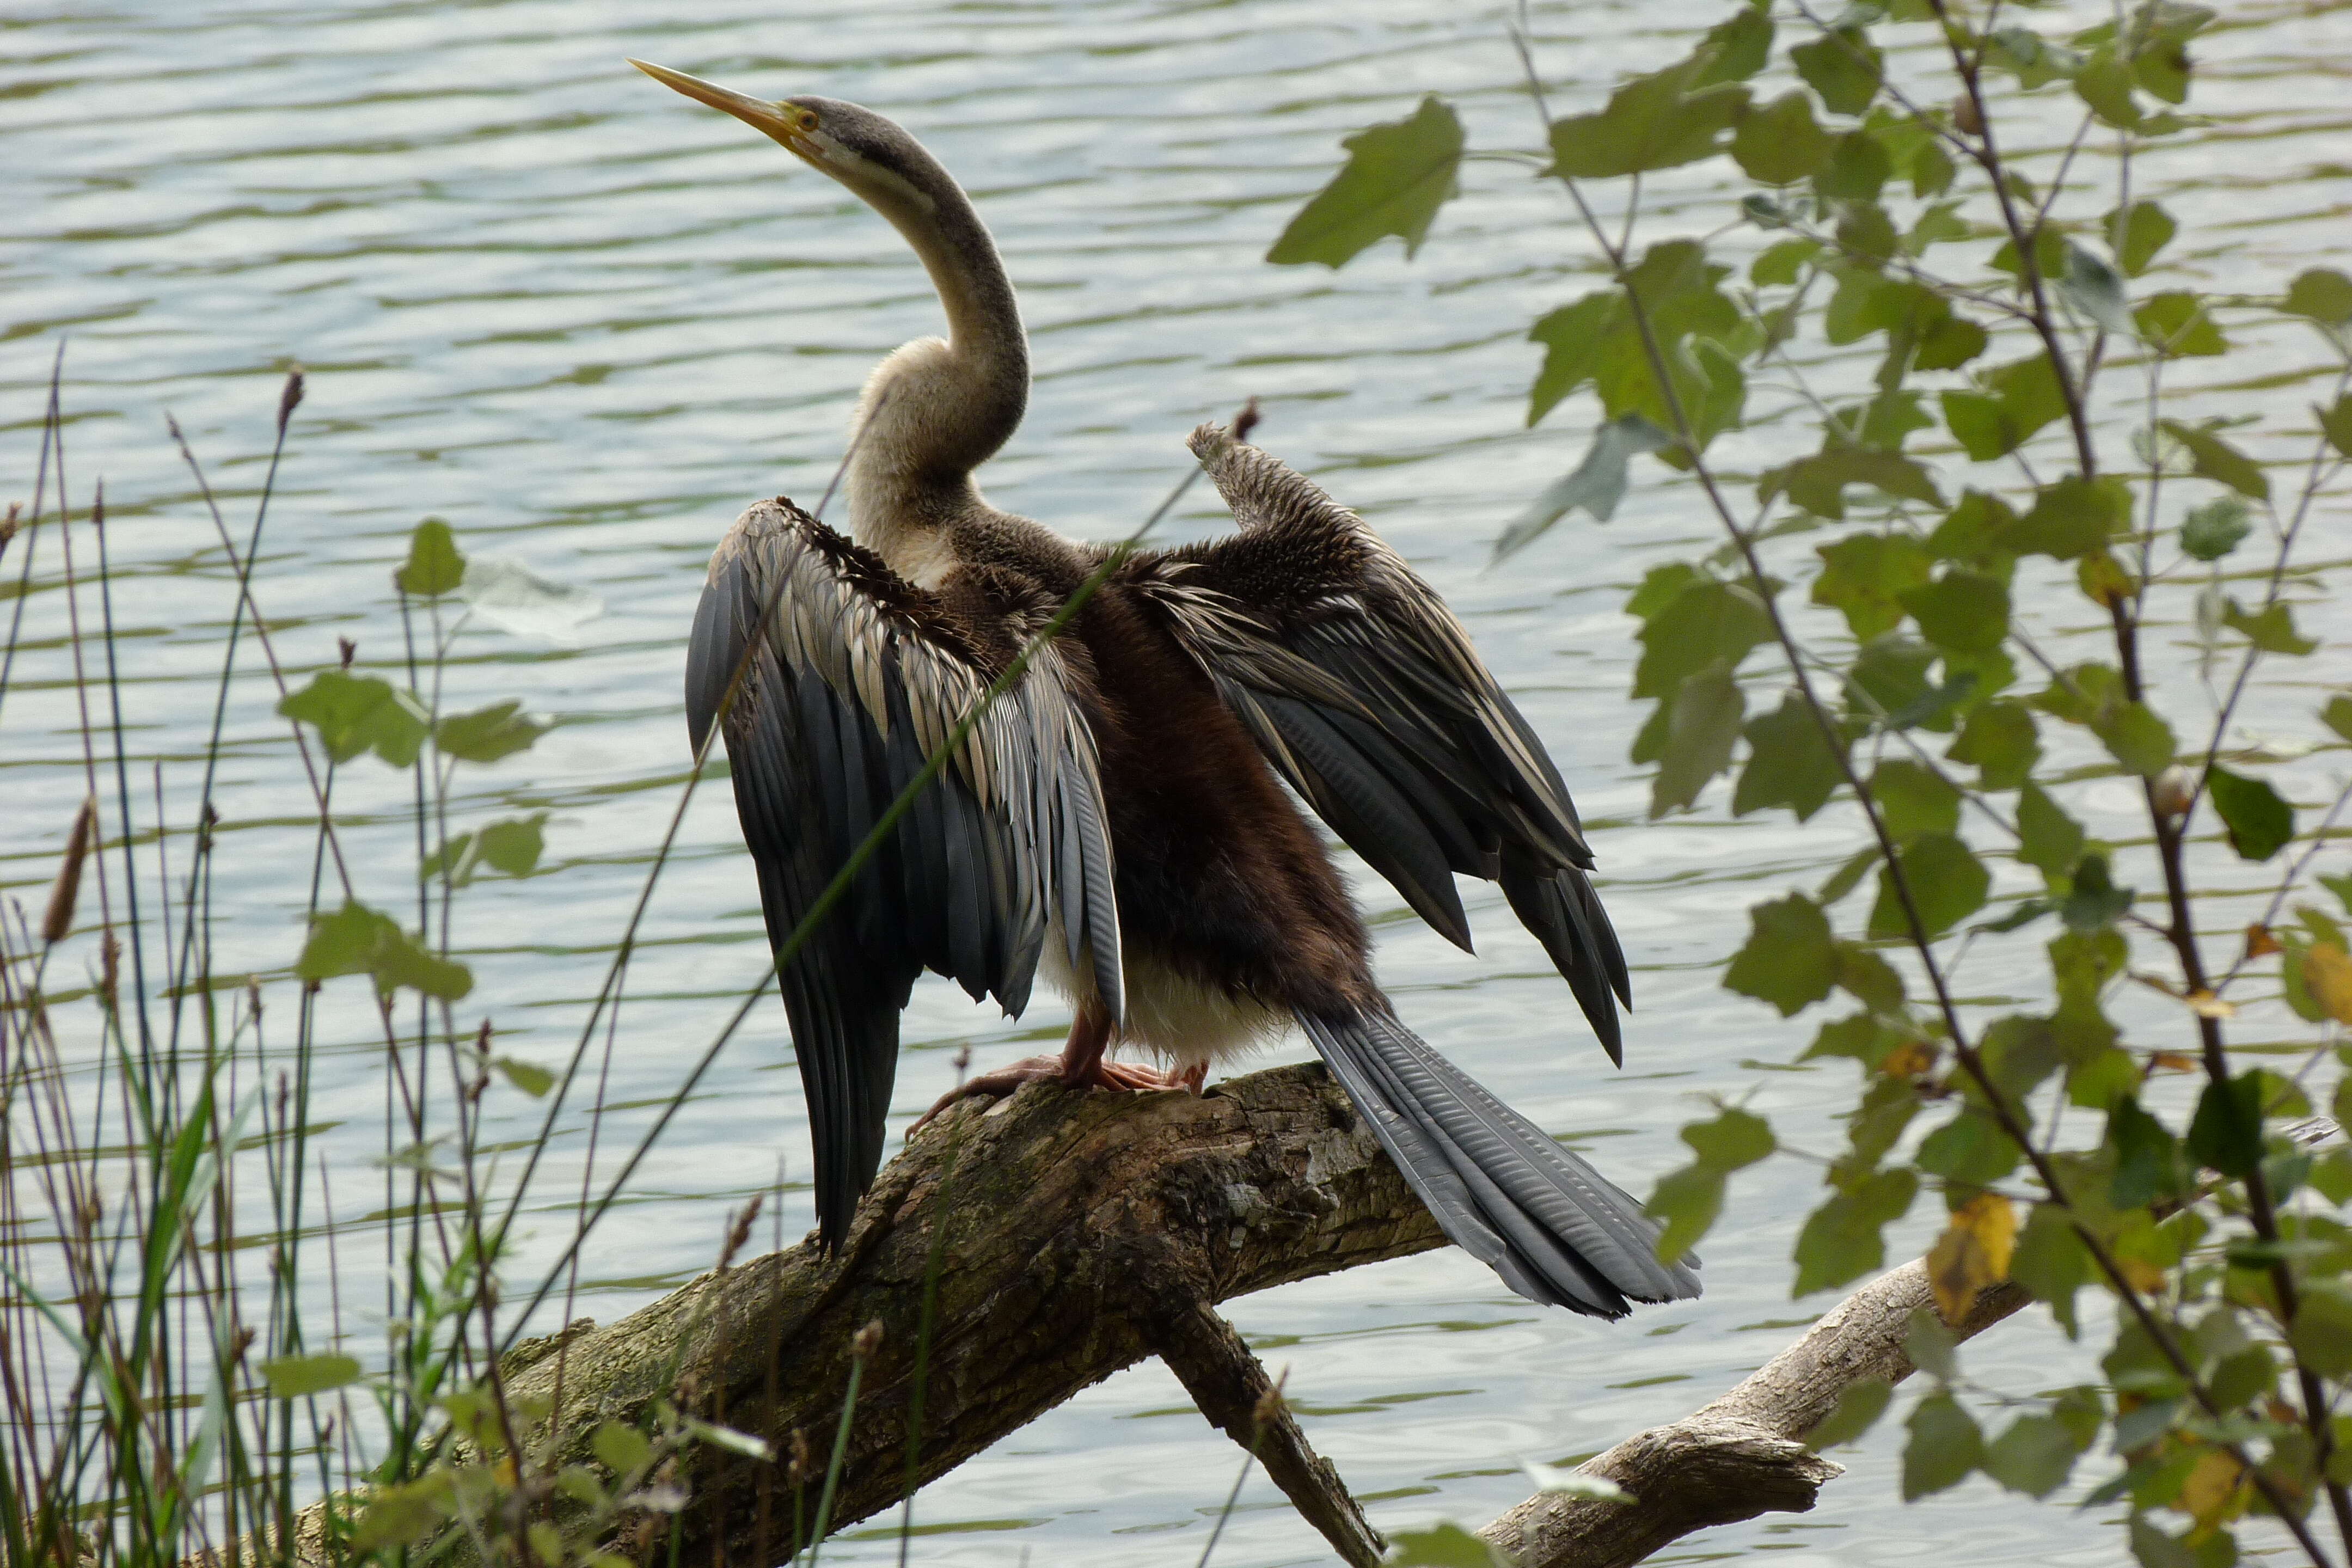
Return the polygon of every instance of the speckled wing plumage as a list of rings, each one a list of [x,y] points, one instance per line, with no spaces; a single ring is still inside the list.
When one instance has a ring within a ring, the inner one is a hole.
[[[812,1117],[821,1237],[835,1247],[879,1165],[897,1055],[898,1018],[918,973],[927,967],[1020,1014],[1049,932],[1065,942],[1072,971],[1089,973],[1115,1019],[1121,1007],[1120,952],[1111,853],[1091,731],[1059,651],[1049,640],[966,737],[803,947],[778,972]],[[692,631],[685,685],[691,736],[702,744],[769,605],[767,626],[722,726],[744,837],[756,864],[769,939],[778,951],[887,810],[1050,615],[1051,605],[1013,580],[965,585],[987,615],[961,615],[950,597],[917,589],[868,552],[780,499],[747,510],[716,551]]]
[[[1157,605],[1277,770],[1336,833],[1387,879],[1432,926],[1467,950],[1472,942],[1453,873],[1499,880],[1519,920],[1543,942],[1613,1060],[1622,1049],[1613,998],[1631,1003],[1621,948],[1586,875],[1593,862],[1564,783],[1525,720],[1476,656],[1464,629],[1433,589],[1356,516],[1277,459],[1215,426],[1202,426],[1190,444],[1242,527],[1238,534],[1137,559],[1129,580]]]

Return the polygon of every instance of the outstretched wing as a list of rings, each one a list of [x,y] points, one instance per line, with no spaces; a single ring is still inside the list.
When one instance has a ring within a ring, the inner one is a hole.
[[[1089,973],[1114,1019],[1121,1007],[1119,937],[1094,740],[1059,653],[1049,639],[976,723],[778,973],[812,1117],[821,1237],[837,1246],[878,1165],[897,1057],[898,1016],[919,972],[927,967],[1021,1013],[1048,933],[1066,943],[1072,973]],[[747,510],[715,552],[689,642],[685,696],[697,747],[720,715],[744,837],[756,865],[769,938],[780,955],[793,932],[1051,611],[1013,584],[927,593],[900,579],[878,559],[780,499]]]
[[[1543,942],[1613,1060],[1622,1051],[1613,996],[1631,1004],[1623,955],[1587,875],[1593,862],[1564,783],[1526,721],[1478,658],[1465,630],[1433,589],[1361,521],[1304,477],[1218,426],[1202,426],[1190,444],[1241,525],[1238,534],[1139,558],[1129,571],[1133,584],[1163,608],[1170,624],[1273,763],[1335,832],[1387,879],[1431,925],[1466,950],[1471,938],[1453,873],[1499,880],[1517,917]]]

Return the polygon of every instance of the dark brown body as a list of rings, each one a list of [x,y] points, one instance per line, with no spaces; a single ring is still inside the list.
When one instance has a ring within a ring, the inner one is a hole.
[[[1116,862],[1116,890],[1129,982],[1129,1022],[1120,1037],[1186,1065],[1223,1058],[1288,1025],[1295,1011],[1338,1017],[1383,1005],[1370,973],[1367,931],[1328,850],[1195,660],[1167,628],[1162,608],[1114,576],[1089,599],[1064,637],[1073,669],[1086,683]],[[1001,624],[1016,583],[1057,604],[1076,591],[1102,557],[1026,521],[1002,515],[952,531],[960,568],[939,589],[950,605],[962,600],[974,622]]]

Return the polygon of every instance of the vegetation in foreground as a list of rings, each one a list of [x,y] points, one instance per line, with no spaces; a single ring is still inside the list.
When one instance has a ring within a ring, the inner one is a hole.
[[[1979,1472],[2029,1498],[2052,1497],[2104,1442],[2117,1458],[2084,1501],[2117,1504],[2131,1552],[2152,1568],[2234,1562],[2242,1535],[2325,1565],[2351,1555],[2352,1148],[2304,1149],[2284,1130],[2329,1099],[2347,1121],[2352,882],[2339,824],[2352,785],[2307,800],[2316,769],[2282,766],[2352,741],[2352,694],[2297,670],[2336,614],[2315,541],[2345,508],[2352,426],[2352,279],[2326,267],[2220,294],[2168,265],[2196,246],[2135,175],[2198,121],[2187,108],[2212,10],[2157,0],[2072,32],[2023,7],[1907,0],[1821,14],[1800,3],[1738,7],[1687,56],[1617,85],[1597,111],[1555,117],[1524,28],[1519,39],[1539,147],[1475,153],[1443,99],[1350,139],[1347,166],[1292,222],[1268,259],[1337,267],[1390,234],[1418,248],[1468,156],[1515,159],[1564,193],[1579,250],[1598,254],[1606,284],[1537,319],[1530,425],[1568,405],[1593,410],[1590,450],[1503,534],[1497,556],[1525,548],[1572,510],[1606,522],[1646,454],[1675,471],[1720,545],[1650,569],[1627,603],[1641,648],[1631,696],[1653,705],[1632,755],[1654,767],[1653,816],[1689,809],[1726,777],[1734,815],[1779,810],[1853,850],[1827,883],[1763,901],[1722,983],[1790,1016],[1842,1003],[1802,1054],[1853,1058],[1859,1071],[1847,1146],[1822,1156],[1782,1144],[1766,1118],[1733,1103],[1683,1131],[1694,1158],[1653,1194],[1670,1256],[1706,1235],[1735,1173],[1775,1157],[1819,1163],[1825,1189],[1793,1248],[1794,1295],[1842,1286],[1885,1264],[1884,1230],[1931,1193],[1949,1216],[1927,1259],[1945,1321],[2001,1279],[2026,1287],[2066,1332],[2108,1342],[2093,1381],[2024,1396],[1970,1380],[1936,1314],[1915,1322],[1909,1349],[1931,1380],[1906,1414],[1903,1495],[1927,1497]],[[1644,178],[1727,160],[1748,187],[1728,229],[1659,235]],[[2284,323],[2300,332],[2301,363],[2261,372],[2311,396],[2307,423],[2254,423],[2218,374]],[[1858,1388],[1811,1440],[1849,1442],[1886,1412],[1889,1388]],[[2137,807],[2109,826],[2089,803],[2120,779]],[[1734,472],[1727,447],[1774,455]]]

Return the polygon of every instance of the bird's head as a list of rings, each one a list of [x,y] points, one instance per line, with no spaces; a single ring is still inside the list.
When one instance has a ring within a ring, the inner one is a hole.
[[[803,161],[842,184],[855,195],[904,229],[922,226],[934,214],[943,191],[954,186],[945,171],[910,134],[887,117],[853,103],[810,94],[767,101],[662,66],[631,58],[629,63],[673,89],[739,119],[770,137]]]

